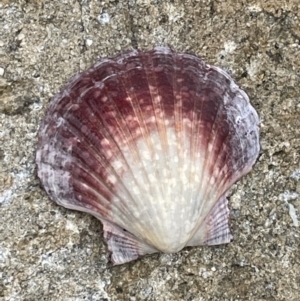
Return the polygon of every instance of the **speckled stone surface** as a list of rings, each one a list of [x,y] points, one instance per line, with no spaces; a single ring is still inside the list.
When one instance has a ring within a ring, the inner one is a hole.
[[[133,1],[91,0],[0,0],[0,248],[0,300],[149,300],[153,301],[174,300],[300,300],[300,233],[299,228],[300,208],[300,8],[298,0],[284,1],[221,1],[137,0]],[[179,51],[189,51],[201,56],[207,62],[225,68],[247,92],[261,119],[261,155],[252,172],[235,185],[230,193],[231,223],[234,240],[231,244],[215,247],[188,248],[176,254],[157,254],[113,268],[108,261],[107,248],[103,241],[101,223],[89,215],[64,209],[51,202],[40,186],[35,174],[34,156],[38,127],[50,99],[74,73],[85,69],[100,57],[116,55],[120,51],[134,48],[149,49],[157,45],[167,45]]]

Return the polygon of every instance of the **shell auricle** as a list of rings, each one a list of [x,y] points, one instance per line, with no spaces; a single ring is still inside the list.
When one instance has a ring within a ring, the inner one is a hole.
[[[120,264],[136,259],[141,255],[159,252],[176,252],[187,246],[212,245],[227,243],[232,239],[228,223],[229,213],[226,194],[233,183],[250,171],[259,154],[259,119],[245,92],[238,87],[230,76],[220,68],[208,65],[195,55],[175,52],[165,47],[157,47],[150,51],[131,50],[112,58],[101,59],[89,69],[73,77],[63,90],[54,97],[39,130],[36,158],[38,175],[44,188],[52,200],[65,207],[90,213],[102,221],[105,240],[111,253],[111,261],[115,264]]]

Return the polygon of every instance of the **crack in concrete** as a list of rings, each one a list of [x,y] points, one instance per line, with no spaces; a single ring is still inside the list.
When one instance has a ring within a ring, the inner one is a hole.
[[[83,34],[82,37],[82,42],[83,52],[87,51],[86,39],[85,38],[87,32],[85,26],[83,18],[83,8],[82,1],[80,0],[78,0],[78,2],[80,10],[80,22],[82,29]]]
[[[83,8],[81,0],[78,0],[78,2],[80,9],[80,21],[82,28],[83,32],[86,32],[84,23],[83,18]]]
[[[127,4],[128,12],[128,22],[129,28],[128,28],[131,33],[131,38],[130,36],[131,43],[133,48],[138,49],[138,44],[136,36],[136,32],[134,28],[134,19],[132,14],[131,13],[131,6],[128,0]],[[136,3],[134,3],[133,7],[136,7]]]

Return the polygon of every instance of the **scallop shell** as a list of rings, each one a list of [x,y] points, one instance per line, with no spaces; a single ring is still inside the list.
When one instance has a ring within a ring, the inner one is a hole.
[[[228,210],[226,194],[231,185],[251,170],[259,152],[259,119],[246,94],[238,87],[227,73],[217,67],[210,66],[194,55],[176,52],[164,47],[159,47],[145,52],[133,50],[113,58],[102,59],[86,71],[73,77],[61,93],[55,96],[40,127],[36,160],[39,177],[46,191],[53,201],[67,208],[88,212],[98,218],[103,224],[104,237],[111,253],[111,259],[114,264],[120,264],[136,259],[141,255],[158,252],[176,252],[187,246],[212,245],[227,243],[232,239],[228,223]]]

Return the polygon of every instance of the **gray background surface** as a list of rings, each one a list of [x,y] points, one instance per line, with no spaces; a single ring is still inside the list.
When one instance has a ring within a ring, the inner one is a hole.
[[[249,1],[241,0],[232,1],[125,0],[0,0],[0,300],[147,300],[151,301],[174,300],[300,300],[300,232],[298,226],[300,203],[300,88],[299,82],[300,9],[298,0]],[[101,223],[89,215],[64,209],[52,203],[40,187],[35,175],[34,155],[37,138],[37,130],[51,97],[77,72],[85,69],[100,57],[115,55],[121,51],[134,48],[149,49],[157,45],[168,45],[179,51],[189,51],[201,56],[208,63],[222,67],[230,73],[248,94],[261,119],[261,155],[252,172],[232,187],[229,198],[231,213],[230,217],[234,241],[226,246],[189,248],[175,254],[155,254],[125,265],[113,267],[108,262],[107,248],[103,241]]]

